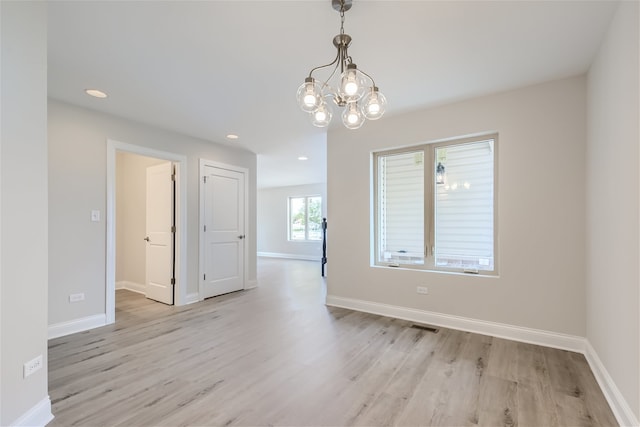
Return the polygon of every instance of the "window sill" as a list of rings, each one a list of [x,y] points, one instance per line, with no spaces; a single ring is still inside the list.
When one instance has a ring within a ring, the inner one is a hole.
[[[441,274],[454,275],[469,277],[496,278],[500,278],[498,273],[485,272],[473,273],[458,271],[443,270],[424,268],[412,267],[405,265],[396,266],[390,265],[381,265],[373,264],[369,267],[383,269],[399,270],[420,272]]]

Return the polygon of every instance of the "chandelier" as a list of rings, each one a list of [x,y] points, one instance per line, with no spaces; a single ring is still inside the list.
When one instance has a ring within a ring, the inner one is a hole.
[[[320,127],[327,127],[332,119],[333,113],[331,105],[327,102],[327,98],[331,98],[336,105],[344,108],[342,115],[343,124],[350,129],[359,129],[367,119],[372,120],[378,119],[385,113],[386,99],[379,90],[371,76],[358,68],[347,52],[353,38],[344,32],[344,13],[352,7],[352,0],[332,0],[332,7],[340,13],[341,21],[340,33],[334,37],[333,43],[337,50],[337,55],[331,63],[313,68],[297,92],[297,99],[301,109],[309,114],[313,125]],[[313,78],[313,74],[318,70],[333,67],[325,80]]]

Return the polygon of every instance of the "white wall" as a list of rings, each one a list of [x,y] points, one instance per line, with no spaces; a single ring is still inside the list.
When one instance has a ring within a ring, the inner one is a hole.
[[[104,220],[98,223],[90,222],[90,210],[99,209],[104,215],[106,204],[106,143],[107,139],[187,156],[187,167],[187,294],[198,293],[199,232],[198,227],[199,203],[199,158],[240,166],[249,169],[249,235],[248,281],[256,281],[256,156],[251,152],[182,135],[49,99],[49,231],[49,259],[50,267],[49,325],[95,316],[105,312],[105,261],[106,229]],[[67,295],[84,291],[86,298],[83,302],[69,304]]]
[[[144,285],[146,280],[146,243],[143,239],[146,235],[146,167],[156,165],[167,161],[119,151],[116,156],[116,283],[121,282],[136,285]]]
[[[51,419],[50,401],[47,392],[47,273],[47,101],[47,11],[45,2],[12,2],[0,1],[1,29],[0,164],[0,395],[0,425],[43,425]],[[23,364],[39,355],[43,356],[43,367],[28,378],[23,379]]]
[[[266,188],[258,189],[258,231],[257,247],[259,254],[294,258],[322,260],[322,242],[294,242],[288,240],[288,198],[301,196],[320,195],[322,199],[322,207],[323,217],[326,217],[327,209],[326,183],[304,185]]]
[[[585,189],[586,77],[575,77],[466,101],[369,122],[356,132],[345,129],[330,130],[328,137],[328,214],[330,220],[331,243],[328,247],[331,273],[328,277],[328,297],[349,298],[579,336],[585,336],[585,236]],[[498,132],[498,207],[499,277],[486,277],[374,267],[370,266],[371,212],[370,153],[375,150],[485,132]],[[416,285],[427,285],[430,295],[416,295]]]
[[[588,113],[587,176],[587,258],[586,267],[587,337],[603,364],[627,402],[636,419],[640,419],[640,279],[639,220],[640,216],[639,147],[640,136],[639,127],[639,32],[638,28],[639,12],[638,2],[622,2],[612,22],[607,35],[588,74]]]

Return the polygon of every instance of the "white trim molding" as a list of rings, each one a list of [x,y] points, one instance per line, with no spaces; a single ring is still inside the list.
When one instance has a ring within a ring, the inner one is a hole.
[[[9,425],[15,427],[29,426],[30,427],[39,426],[45,427],[54,417],[51,411],[51,404],[50,398],[48,395],[16,420]]]
[[[431,325],[465,331],[523,342],[582,353],[584,353],[586,340],[581,337],[510,325],[421,310],[361,300],[340,297],[327,294],[326,305],[344,308]]]
[[[187,294],[184,303],[184,305],[195,303],[200,301],[199,292],[194,292],[196,293],[191,293]]]
[[[596,352],[586,338],[577,336],[474,319],[368,301],[330,295],[326,296],[326,305],[348,309],[425,324],[470,332],[527,343],[576,352],[584,355],[616,419],[621,426],[640,426],[639,422],[620,391],[600,360]]]
[[[640,426],[640,422],[636,417],[627,402],[611,377],[594,349],[588,340],[586,340],[586,350],[584,354],[601,389],[620,426]]]
[[[321,256],[306,255],[292,254],[283,253],[267,252],[257,252],[258,257],[280,258],[287,259],[292,259],[310,261],[314,261],[321,262]]]
[[[245,290],[257,288],[258,284],[258,281],[255,279],[251,279],[253,280],[247,280]]]
[[[48,327],[48,339],[52,339],[95,328],[107,325],[106,314],[102,314],[94,315],[72,320],[50,325]]]
[[[127,290],[141,294],[145,295],[146,294],[145,289],[145,285],[143,284],[138,283],[129,281],[118,281],[115,285],[115,290],[122,289]]]

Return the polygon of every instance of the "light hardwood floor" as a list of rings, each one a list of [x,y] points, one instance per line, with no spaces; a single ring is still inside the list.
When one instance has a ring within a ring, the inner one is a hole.
[[[409,322],[324,306],[324,286],[318,262],[259,259],[259,288],[231,294],[183,307],[168,307],[127,291],[117,291],[116,324],[49,341],[49,384],[54,416],[51,426],[291,425],[444,426],[605,426],[617,424],[586,362],[579,354],[448,329],[434,333],[411,327]]]

